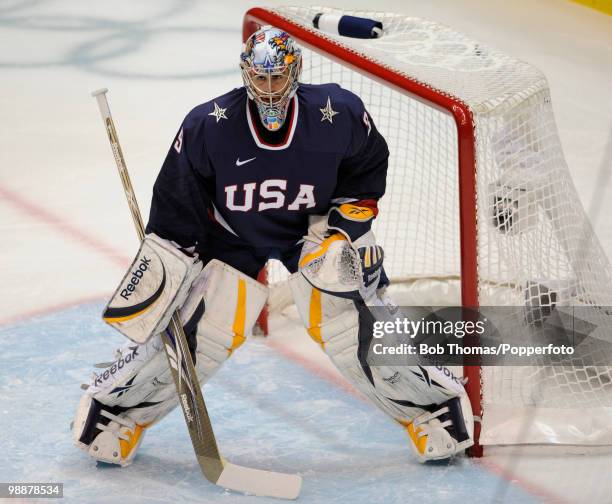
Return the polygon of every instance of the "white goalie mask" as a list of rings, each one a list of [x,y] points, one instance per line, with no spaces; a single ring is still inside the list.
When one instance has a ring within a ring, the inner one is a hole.
[[[254,100],[262,123],[270,131],[278,130],[284,123],[291,98],[296,94],[301,68],[301,51],[287,33],[279,29],[268,26],[264,26],[249,37],[244,46],[240,64],[244,85],[250,99]]]

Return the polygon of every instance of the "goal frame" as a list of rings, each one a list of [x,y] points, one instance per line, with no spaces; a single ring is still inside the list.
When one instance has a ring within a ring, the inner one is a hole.
[[[336,43],[325,36],[323,32],[314,33],[265,8],[256,7],[248,10],[243,19],[242,40],[246,41],[250,35],[265,25],[272,25],[289,33],[298,43],[326,56],[351,69],[411,97],[434,107],[452,117],[457,129],[458,151],[458,161],[460,242],[461,298],[463,307],[475,309],[479,307],[478,278],[476,187],[476,160],[475,127],[472,113],[468,105],[454,96],[439,91],[403,73],[398,72]],[[467,453],[472,456],[479,457],[483,455],[483,447],[479,444],[480,424],[482,412],[481,369],[478,365],[464,366],[464,377],[468,379],[465,386],[476,419],[474,436],[475,444]]]

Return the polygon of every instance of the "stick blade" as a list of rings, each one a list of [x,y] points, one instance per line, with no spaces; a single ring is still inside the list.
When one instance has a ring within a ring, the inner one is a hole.
[[[298,497],[301,489],[302,482],[302,478],[297,475],[267,471],[234,465],[224,460],[224,468],[216,484],[228,489],[249,494],[293,500]]]

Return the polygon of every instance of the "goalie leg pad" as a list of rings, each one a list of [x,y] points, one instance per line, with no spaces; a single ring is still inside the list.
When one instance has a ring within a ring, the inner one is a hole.
[[[363,302],[353,301],[321,292],[310,285],[298,272],[290,278],[289,282],[298,311],[309,334],[325,351],[342,374],[358,389],[383,411],[406,427],[410,426],[416,434],[410,438],[421,460],[448,457],[472,445],[474,418],[462,383],[446,367],[399,366],[369,366],[367,359],[373,340],[373,316]],[[461,404],[460,414],[456,414],[457,408],[448,406],[449,402]]]
[[[147,427],[157,422],[175,408],[178,402],[171,372],[163,348],[161,339],[158,334],[143,345],[130,344],[121,349],[117,360],[107,364],[103,372],[95,375],[93,381],[80,401],[73,427],[73,437],[76,445],[98,460],[125,466],[132,462]],[[267,297],[267,288],[233,268],[217,260],[212,260],[194,281],[191,290],[181,309],[180,314],[199,379],[204,384],[250,333]]]
[[[226,264],[215,259],[209,262],[193,285],[192,290],[181,312],[181,318],[187,319],[200,303],[204,303],[205,311],[197,326],[196,369],[200,378],[206,380],[212,376],[223,362],[251,335],[256,321],[267,299],[268,290],[265,286]]]
[[[302,321],[312,339],[318,343],[343,375],[360,391],[386,413],[394,418],[404,417],[405,413],[377,389],[375,379],[376,368],[372,368],[365,362],[363,333],[360,339],[360,327],[363,331],[362,315],[357,309],[354,301],[324,293],[312,287],[300,273],[296,273],[288,280]],[[410,417],[423,413],[421,408],[412,408]]]
[[[117,358],[114,362],[106,364],[104,371],[94,374],[93,381],[79,402],[73,426],[73,437],[75,444],[97,460],[124,466],[129,465],[133,459],[147,427],[161,419],[178,404],[171,373],[164,354],[161,339],[158,335],[142,345],[129,344],[119,350]]]

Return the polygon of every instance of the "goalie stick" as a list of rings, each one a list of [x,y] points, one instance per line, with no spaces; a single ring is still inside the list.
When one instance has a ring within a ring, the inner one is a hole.
[[[250,494],[288,499],[297,499],[301,488],[301,476],[261,470],[235,465],[225,460],[220,454],[192,359],[190,354],[186,337],[177,311],[173,314],[169,327],[161,336],[166,354],[195,453],[202,472],[210,482],[225,488]],[[142,218],[131,183],[106,96],[108,89],[104,88],[92,92],[92,96],[96,98],[123,186],[139,239],[143,241],[145,234]]]

